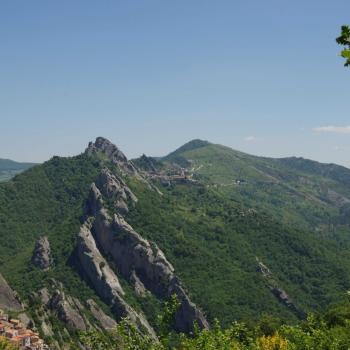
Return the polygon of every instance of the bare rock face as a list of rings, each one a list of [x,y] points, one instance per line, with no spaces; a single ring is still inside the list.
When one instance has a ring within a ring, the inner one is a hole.
[[[0,275],[0,309],[12,311],[20,311],[24,310],[17,296],[16,292],[13,291],[8,284],[1,274]]]
[[[51,264],[51,253],[50,244],[48,239],[47,236],[41,236],[36,243],[33,253],[32,258],[32,264],[39,268],[45,270],[49,269]]]
[[[163,252],[154,244],[141,237],[125,220],[118,212],[112,218],[104,207],[103,200],[100,190],[94,185],[92,185],[88,206],[91,213],[94,213],[94,219],[90,229],[94,238],[104,254],[111,256],[121,274],[131,282],[137,280],[140,285],[160,298],[166,299],[175,293],[181,305],[176,316],[176,327],[178,331],[185,332],[191,332],[195,321],[200,328],[208,328],[209,325],[203,314],[195,304],[191,302],[179,280],[175,275],[173,266],[166,258]]]
[[[116,321],[104,313],[92,299],[90,299],[86,301],[88,308],[96,319],[99,321],[104,330],[109,330],[114,329],[117,325]]]
[[[124,295],[124,292],[117,277],[106,261],[102,256],[97,248],[96,243],[91,233],[90,228],[88,223],[85,223],[81,228],[78,237],[78,254],[79,260],[83,267],[85,272],[93,284],[98,294],[105,300],[113,300],[117,294]]]
[[[49,292],[47,288],[43,288],[38,292],[38,296],[43,306],[47,306],[48,305],[50,300],[50,296]]]
[[[146,296],[148,291],[147,290],[141,281],[136,274],[135,269],[130,276],[130,281],[133,286],[136,293],[138,295],[142,297]]]
[[[94,143],[90,142],[86,151],[88,155],[91,155],[96,153],[101,152],[107,156],[110,160],[116,162],[114,163],[123,162],[127,162],[127,158],[126,157],[121,150],[120,150],[112,143],[108,140],[102,137],[97,137]]]
[[[136,325],[146,330],[148,334],[155,338],[156,338],[156,334],[144,316],[138,313],[124,301],[123,297],[125,293],[120,285],[118,278],[109,266],[107,261],[103,258],[98,248],[97,248],[95,240],[90,230],[91,225],[88,220],[81,227],[78,237],[78,244],[77,248],[79,261],[84,273],[88,278],[94,287],[97,293],[106,303],[110,305],[118,321],[126,317]]]
[[[75,308],[73,302],[71,298],[67,298],[62,291],[56,290],[49,303],[50,310],[54,310],[60,320],[66,324],[68,328],[73,329],[84,331],[86,330],[86,326],[83,318],[80,314]]]
[[[132,161],[127,159],[123,152],[116,146],[108,140],[102,137],[97,137],[95,142],[90,142],[84,153],[89,156],[95,156],[103,162],[107,160],[117,166],[118,170],[123,174],[130,175],[136,178],[140,181],[144,183],[149,189],[155,191],[160,195],[162,195],[161,191],[153,184],[144,177],[142,173]],[[119,210],[123,215],[128,208],[124,200],[119,203]],[[134,196],[131,192],[130,197]],[[122,180],[118,176],[118,180]],[[127,187],[124,183],[123,187]],[[103,190],[101,187],[100,189],[102,192]],[[127,188],[124,190],[127,191]]]
[[[113,218],[110,218],[105,210],[101,210],[94,221],[93,227],[93,231],[97,240],[106,254],[110,254],[124,277],[129,279],[132,274],[136,275],[146,288],[159,297],[168,298],[168,288],[170,277],[172,277],[174,272],[173,266],[168,262],[163,253],[155,244],[151,244],[140,236],[119,214],[115,214]]]
[[[96,181],[96,186],[100,189],[101,193],[112,201],[115,207],[120,213],[124,215],[128,212],[128,202],[133,204],[137,202],[137,198],[121,178],[113,174],[106,168],[101,171],[101,172]]]
[[[115,145],[108,140],[102,137],[97,137],[95,142],[90,142],[85,152],[88,155],[102,155],[110,161],[118,166],[119,168],[127,173],[130,173],[135,175],[139,174],[136,168],[131,161],[129,161],[122,151],[118,149]]]

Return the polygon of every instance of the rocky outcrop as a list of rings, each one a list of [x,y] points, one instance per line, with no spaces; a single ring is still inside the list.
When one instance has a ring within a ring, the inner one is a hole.
[[[287,292],[280,287],[279,288],[278,284],[271,271],[267,266],[256,257],[256,258],[258,265],[258,270],[262,275],[266,282],[268,287],[273,295],[283,304],[292,311],[299,317],[302,318],[305,316],[303,311],[299,310],[287,293]]]
[[[88,307],[88,308],[93,315],[99,322],[104,330],[109,330],[114,329],[117,325],[116,321],[104,313],[98,305],[91,299],[88,299],[86,303]]]
[[[154,331],[144,316],[138,313],[124,301],[123,296],[125,294],[114,271],[110,268],[108,263],[102,256],[98,248],[97,248],[95,240],[90,230],[91,224],[89,220],[82,225],[78,236],[77,255],[82,269],[99,296],[110,306],[117,319],[120,320],[127,318],[136,325],[138,326],[141,331],[145,330],[150,335],[156,339],[156,336]]]
[[[49,269],[49,268],[51,264],[51,251],[49,241],[47,236],[41,236],[36,243],[31,260],[33,264],[34,265],[39,268],[45,270]]]
[[[288,295],[282,288],[270,286],[270,289],[273,294],[277,297],[277,299],[289,308],[295,311],[297,311],[296,307],[293,302]]]
[[[148,291],[147,290],[141,281],[138,277],[135,271],[136,270],[134,270],[131,275],[129,281],[130,279],[130,283],[132,284],[137,295],[144,297],[146,296]]]
[[[60,291],[61,290],[56,290],[49,302],[49,308],[54,311],[59,319],[66,324],[68,328],[75,330],[79,330],[83,331],[87,329],[83,318],[74,306],[74,302],[71,297],[66,297],[64,292]]]
[[[149,157],[144,154],[141,157],[135,160],[134,161],[138,168],[146,172],[150,172],[155,173],[159,170],[157,168],[161,166],[161,163],[155,159],[151,157]]]
[[[89,143],[85,153],[90,156],[94,155],[101,156],[107,160],[118,166],[121,170],[127,173],[131,174],[138,175],[138,171],[132,162],[127,160],[127,158],[121,150],[108,140],[102,137],[97,137],[95,141]]]
[[[99,251],[90,230],[90,225],[87,221],[81,228],[78,237],[78,245],[77,245],[79,261],[83,267],[85,273],[93,285],[100,297],[105,300],[111,301],[118,295],[125,295],[117,277],[107,262],[102,256]]]
[[[128,160],[127,158],[120,149],[108,140],[102,137],[98,137],[95,142],[90,142],[85,152],[86,155],[97,158],[103,163],[107,161],[113,163],[117,168],[120,173],[133,176],[143,183],[151,190],[156,191],[159,195],[163,195],[156,186],[147,180],[131,160]],[[120,204],[123,205],[122,201]]]
[[[137,202],[137,198],[122,179],[118,176],[113,174],[106,168],[104,168],[99,175],[96,181],[96,185],[100,190],[102,194],[108,198],[113,204],[117,211],[124,215],[128,213],[128,203],[134,204]]]
[[[139,235],[125,220],[118,212],[111,217],[105,208],[103,198],[99,188],[93,183],[90,192],[88,206],[89,212],[94,214],[90,230],[99,247],[105,255],[110,255],[122,276],[130,281],[137,281],[146,289],[161,299],[166,299],[175,293],[181,305],[176,316],[176,327],[178,331],[185,332],[190,332],[193,327],[193,323],[196,322],[200,328],[208,328],[208,324],[202,312],[191,302],[179,280],[174,273],[174,268],[157,245],[146,240]]]
[[[0,309],[12,311],[21,311],[24,309],[23,308],[16,293],[10,287],[6,281],[0,273]]]
[[[120,150],[112,143],[108,140],[102,137],[97,137],[95,141],[96,142],[89,142],[86,152],[89,156],[90,155],[96,154],[100,152],[104,154],[110,160],[117,164],[118,163],[123,162],[127,162],[127,158],[126,157],[121,150]]]
[[[38,296],[42,305],[46,306],[49,305],[50,299],[51,297],[47,288],[42,288],[38,293],[38,295],[34,295],[34,297]]]
[[[38,291],[31,294],[30,300],[37,305],[36,311],[38,320],[40,321],[40,327],[45,335],[49,335],[52,331],[52,326],[49,319],[53,316],[58,318],[68,329],[73,331],[78,330],[84,331],[90,326],[88,321],[85,317],[84,314],[86,310],[79,301],[79,300],[68,295],[63,290],[63,285],[52,278],[50,281],[52,289],[52,293],[45,287]]]

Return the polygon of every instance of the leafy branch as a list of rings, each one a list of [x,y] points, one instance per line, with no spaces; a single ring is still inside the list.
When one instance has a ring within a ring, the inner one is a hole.
[[[340,45],[344,47],[344,48],[341,52],[341,56],[345,59],[345,63],[344,66],[350,66],[350,27],[345,25],[341,27],[341,37],[340,35],[337,39],[336,37],[336,42]]]

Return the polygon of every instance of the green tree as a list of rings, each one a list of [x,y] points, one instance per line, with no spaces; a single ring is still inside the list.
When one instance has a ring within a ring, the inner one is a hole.
[[[341,34],[336,40],[336,41],[339,45],[343,46],[343,50],[341,51],[341,55],[344,59],[345,57],[345,66],[350,66],[350,27],[345,25],[341,27]]]
[[[18,349],[14,347],[4,338],[0,337],[0,350],[15,350]]]

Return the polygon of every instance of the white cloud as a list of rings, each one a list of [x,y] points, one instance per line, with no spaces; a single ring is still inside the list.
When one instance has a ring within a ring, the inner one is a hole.
[[[350,125],[344,126],[338,126],[330,125],[328,126],[323,126],[314,128],[313,131],[321,133],[329,133],[346,134],[350,134]]]
[[[259,139],[254,136],[248,136],[243,139],[247,142],[255,142]]]

